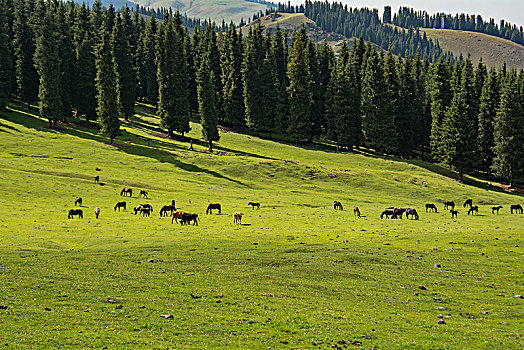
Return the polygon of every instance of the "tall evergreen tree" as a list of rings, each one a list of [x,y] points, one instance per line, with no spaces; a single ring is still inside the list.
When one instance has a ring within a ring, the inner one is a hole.
[[[97,97],[98,104],[96,112],[102,126],[102,132],[108,135],[110,139],[110,144],[114,144],[114,138],[120,134],[119,105],[118,83],[114,57],[111,45],[111,35],[106,27],[101,27],[100,38],[101,42],[97,45],[95,54],[97,73],[96,77]]]
[[[241,34],[238,33],[234,24],[231,24],[228,30],[223,37],[222,64],[223,105],[224,111],[224,122],[228,125],[241,129],[245,126],[243,93],[241,68],[242,62],[242,49]]]
[[[287,44],[284,40],[284,37],[278,24],[271,39],[270,48],[270,56],[272,61],[275,81],[274,83],[275,103],[273,110],[275,117],[275,131],[281,133],[286,133],[288,126],[288,106],[287,93],[286,89],[288,84],[287,73],[287,69],[286,52]]]
[[[11,66],[11,57],[10,53],[9,44],[8,23],[6,13],[7,8],[0,7],[0,111],[2,111],[6,108],[8,100],[8,95],[10,90]]]
[[[496,175],[509,182],[511,188],[516,182],[524,180],[524,123],[522,103],[522,92],[519,86],[515,71],[511,70],[508,74],[504,83],[500,100],[500,104],[496,116],[494,124],[494,145],[493,150],[494,156],[492,169]]]
[[[433,156],[439,161],[442,161],[442,155],[440,149],[442,138],[442,125],[447,108],[449,107],[453,96],[450,83],[451,77],[451,69],[449,61],[447,62],[445,58],[441,57],[432,67],[431,75],[429,79],[429,90],[432,122],[431,127],[430,143]]]
[[[198,105],[196,75],[196,68],[195,63],[196,61],[194,47],[192,42],[192,38],[189,34],[188,28],[186,26],[184,33],[184,42],[186,54],[187,61],[188,79],[188,97],[190,116],[192,116],[194,111],[198,111]]]
[[[180,15],[177,11],[172,19],[165,19],[160,28],[160,34],[157,46],[157,56],[159,95],[159,100],[158,113],[161,119],[161,124],[163,128],[167,129],[169,136],[173,138],[173,132],[179,132],[183,134],[190,130],[189,121],[189,108],[187,82],[188,82],[187,62],[184,47],[184,34],[181,25],[181,20]]]
[[[217,94],[214,81],[216,79],[213,72],[209,55],[204,55],[201,59],[200,67],[197,73],[197,78],[198,86],[197,86],[199,106],[199,112],[201,117],[202,133],[203,138],[208,142],[210,153],[212,150],[213,142],[219,140],[218,123],[218,110],[217,106],[218,102]]]
[[[480,101],[478,119],[478,137],[477,142],[480,159],[479,160],[479,168],[483,171],[489,171],[493,161],[494,133],[494,123],[499,104],[500,91],[500,87],[498,83],[498,76],[494,67],[489,72],[484,84],[480,97]]]
[[[132,43],[133,31],[130,12],[128,7],[126,6],[121,13],[117,14],[113,32],[112,43],[116,65],[116,69],[119,82],[120,110],[127,122],[130,116],[134,114],[134,107],[136,96],[136,77],[134,69],[134,58],[132,50]]]
[[[417,83],[417,78],[413,73],[413,60],[408,57],[399,62],[400,65],[399,70],[400,79],[399,104],[398,102],[399,112],[398,118],[396,121],[399,146],[399,153],[405,156],[413,154],[414,149],[417,144],[417,122],[420,109],[417,104],[417,100],[420,96],[417,95]]]
[[[62,105],[61,119],[64,123],[68,118],[72,116],[72,111],[74,95],[75,73],[75,54],[73,40],[73,31],[71,30],[75,17],[74,5],[71,3],[65,4],[60,2],[54,17],[57,25],[57,40],[60,63],[60,75],[59,87],[60,97]]]
[[[35,51],[34,39],[34,33],[29,24],[29,20],[27,14],[24,0],[17,0],[15,3],[15,8],[13,28],[13,36],[14,34],[13,44],[15,64],[15,71],[17,86],[17,96],[28,105],[38,98],[38,91],[39,79],[34,64],[33,59]]]
[[[142,60],[141,69],[139,73],[140,83],[143,95],[146,100],[154,105],[156,105],[158,101],[158,94],[157,69],[155,60],[156,58],[156,50],[158,34],[158,22],[153,15],[146,24],[145,30],[141,37],[141,45],[143,54],[141,56]]]
[[[294,32],[290,52],[290,56],[288,66],[288,73],[289,83],[288,92],[290,123],[288,130],[289,135],[298,143],[301,140],[310,140],[312,135],[311,114],[312,97],[311,84],[311,76],[309,70],[309,65],[307,51],[307,45],[308,39],[304,24],[300,29]]]
[[[57,27],[53,13],[55,10],[52,4],[46,12],[43,23],[39,30],[39,34],[36,40],[36,45],[34,61],[36,69],[39,75],[39,110],[42,117],[48,119],[49,124],[48,127],[51,128],[52,122],[56,124],[63,112],[63,108],[60,91],[60,62],[58,48]]]

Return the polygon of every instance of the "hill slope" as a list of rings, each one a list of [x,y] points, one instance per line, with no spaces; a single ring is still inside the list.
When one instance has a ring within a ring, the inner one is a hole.
[[[524,46],[512,42],[508,40],[485,34],[476,32],[436,29],[422,29],[430,39],[437,39],[443,51],[451,51],[455,57],[462,55],[466,57],[469,52],[473,61],[478,62],[481,57],[483,61],[487,66],[501,67],[505,61],[508,67],[514,67],[518,69],[524,68]]]

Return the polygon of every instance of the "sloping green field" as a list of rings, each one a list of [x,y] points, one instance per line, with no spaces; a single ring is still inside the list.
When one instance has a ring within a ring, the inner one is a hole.
[[[94,128],[63,124],[60,131],[46,129],[47,122],[14,104],[0,119],[0,173],[2,213],[0,217],[0,306],[0,343],[3,348],[91,348],[127,349],[186,348],[293,349],[339,347],[389,349],[519,349],[524,347],[524,300],[513,296],[524,294],[524,215],[508,213],[510,204],[524,204],[523,197],[500,192],[479,182],[477,187],[456,183],[444,170],[428,164],[362,154],[339,153],[315,147],[299,147],[222,130],[215,154],[206,153],[203,143],[195,142],[195,151],[188,151],[188,143],[164,138],[152,111],[142,105],[114,147]],[[159,216],[159,208],[175,199],[179,209],[200,214],[199,226],[181,226]],[[381,220],[379,214],[388,206],[417,208],[421,220]],[[83,197],[84,219],[67,219],[76,196]],[[152,203],[154,210],[151,217],[134,216],[131,208],[140,203]],[[468,197],[481,207],[479,216],[468,216],[461,203]],[[443,210],[442,200],[453,200],[460,205],[458,220]],[[208,202],[222,203],[222,215],[205,215]],[[129,204],[126,213],[112,210],[116,202],[124,200]],[[133,187],[135,197],[119,197],[122,187]],[[437,203],[438,213],[424,213],[424,203]],[[243,211],[242,225],[233,225],[232,213]],[[200,138],[200,125],[192,124],[191,137]],[[335,212],[332,201],[341,200],[345,210]],[[149,191],[149,199],[135,198],[140,189]],[[490,214],[492,205],[503,205],[499,215]],[[351,209],[357,204],[363,216],[355,218]],[[259,210],[247,206],[249,200],[262,203]],[[99,221],[94,218],[94,207],[102,209]],[[95,175],[100,175],[100,184],[93,183]]]

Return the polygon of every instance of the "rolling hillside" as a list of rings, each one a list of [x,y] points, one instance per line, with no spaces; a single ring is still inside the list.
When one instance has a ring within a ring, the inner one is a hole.
[[[508,40],[485,34],[476,32],[436,29],[421,29],[428,37],[439,41],[441,48],[445,51],[451,51],[457,58],[461,53],[465,57],[470,53],[473,62],[478,62],[481,57],[488,66],[500,67],[505,62],[510,67],[514,67],[518,69],[524,68],[524,46],[512,42]]]
[[[327,39],[328,44],[334,48],[337,54],[341,43],[344,38],[342,35],[335,33],[330,33],[325,31],[320,28],[310,19],[304,16],[304,14],[298,13],[280,13],[276,15],[274,14],[260,18],[261,23],[265,28],[270,30],[275,29],[278,24],[282,30],[289,31],[293,31],[298,28],[303,24],[305,24],[309,38],[318,44],[322,43]],[[243,34],[247,35],[249,28],[256,25],[258,21],[254,21],[241,28]]]

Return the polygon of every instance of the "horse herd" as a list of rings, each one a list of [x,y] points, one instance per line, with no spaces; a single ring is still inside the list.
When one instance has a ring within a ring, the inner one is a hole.
[[[197,226],[199,221],[198,214],[185,212],[176,209],[175,199],[169,204],[162,206],[159,212],[160,217],[171,216],[171,222],[180,223],[182,225],[188,225],[192,223]],[[135,215],[140,214],[143,216],[150,216],[153,211],[153,206],[148,203],[137,205],[133,210]],[[212,214],[213,210],[217,210],[220,215],[222,211],[221,203],[209,203],[206,209],[206,214]],[[83,213],[82,209],[71,209],[68,213],[68,219],[72,219],[76,216],[83,219]],[[114,211],[127,211],[127,201],[118,201],[114,207]],[[120,196],[128,197],[132,197],[133,191],[131,188],[125,187],[120,191]],[[240,212],[233,213],[233,220],[234,224],[241,224],[242,217],[244,214]],[[147,191],[141,190],[139,193],[138,198],[142,197],[147,199],[149,194]],[[253,209],[260,209],[260,203],[256,202],[249,202],[248,205],[251,205]],[[78,205],[82,206],[83,201],[81,197],[75,197],[75,207]],[[95,210],[95,218],[99,220],[100,208],[96,207]]]

